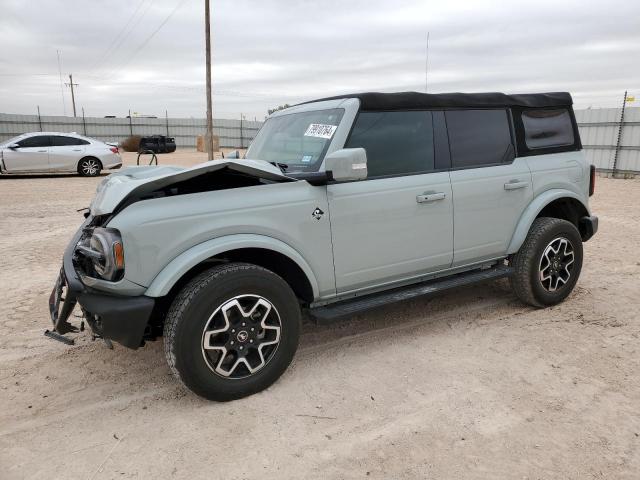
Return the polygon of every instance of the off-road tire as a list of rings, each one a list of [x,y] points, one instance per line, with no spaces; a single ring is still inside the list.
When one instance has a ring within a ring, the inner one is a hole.
[[[289,285],[278,275],[262,267],[244,263],[228,263],[211,268],[197,276],[183,287],[174,300],[167,314],[164,326],[164,348],[166,359],[175,377],[196,394],[208,399],[218,401],[229,401],[256,393],[270,386],[281,376],[291,362],[297,349],[301,322],[299,302]],[[225,378],[216,373],[205,358],[203,334],[207,327],[209,319],[215,311],[233,299],[244,295],[254,295],[262,297],[272,304],[280,320],[281,327],[277,347],[267,363],[257,371],[243,378]]]
[[[513,291],[520,300],[535,307],[545,307],[560,303],[571,293],[580,275],[583,258],[583,249],[582,240],[579,232],[573,224],[565,220],[555,218],[541,217],[534,221],[524,242],[520,249],[512,258],[510,264],[515,269],[509,280]],[[555,291],[549,291],[543,284],[540,273],[542,257],[549,244],[560,237],[570,241],[574,256],[569,279]]]
[[[103,167],[101,163],[97,158],[93,157],[86,157],[81,159],[78,163],[77,170],[79,175],[85,177],[94,177],[100,175],[101,171]]]

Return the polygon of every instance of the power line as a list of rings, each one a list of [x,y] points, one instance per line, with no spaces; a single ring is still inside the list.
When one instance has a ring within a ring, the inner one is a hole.
[[[150,0],[143,12],[131,26],[125,34],[117,43],[109,56],[106,57],[103,61],[103,63],[106,63],[108,59],[117,53],[120,48],[129,37],[138,25],[144,18],[153,4],[155,0]],[[112,76],[114,70],[112,70],[110,76]],[[100,71],[104,72],[105,70],[104,68]]]
[[[66,116],[66,110],[64,93],[64,89],[62,77],[62,71],[61,66],[60,55],[59,50],[56,50],[57,56],[58,71],[60,83],[61,95],[62,99],[63,111],[64,116]]]
[[[114,86],[121,88],[128,86],[134,87],[138,85],[148,88],[156,88],[180,91],[201,92],[205,90],[205,83],[193,85],[166,82],[164,83],[151,83],[147,82],[141,83],[103,82],[107,85]],[[230,90],[215,90],[213,94],[215,96],[254,98],[259,98],[275,100],[296,99],[307,98],[307,95],[297,95],[285,94],[281,95],[273,92],[258,92]],[[37,76],[52,77],[58,77],[59,73],[24,73],[8,74],[0,73],[0,77],[6,76],[19,77]],[[104,76],[87,74],[82,73],[82,77],[104,80]]]
[[[0,73],[0,76],[5,77],[15,77],[34,76],[57,76],[57,74],[47,73]]]
[[[127,29],[133,20],[137,15],[143,5],[147,0],[141,0],[138,5],[133,14],[129,18],[129,19],[114,38],[108,47],[103,53],[90,67],[90,71],[94,70],[96,66],[100,65],[107,57],[111,52],[113,47]]]
[[[180,0],[169,14],[153,32],[138,46],[125,62],[121,64],[120,68],[125,68],[137,55],[153,38],[166,24],[173,16],[178,10],[187,0]]]

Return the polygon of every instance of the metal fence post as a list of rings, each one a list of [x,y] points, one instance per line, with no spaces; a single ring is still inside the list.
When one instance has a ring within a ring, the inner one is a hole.
[[[166,136],[169,137],[169,127],[168,116],[168,112],[169,111],[165,110],[166,129]]]
[[[87,134],[86,123],[85,118],[85,114],[83,106],[82,109],[82,114],[83,130],[85,137]]]
[[[621,148],[621,140],[623,132],[624,124],[624,120],[625,108],[627,100],[627,91],[625,91],[623,103],[621,113],[618,133],[616,146],[614,155],[613,170],[612,174],[615,178],[617,172],[617,168],[619,152]]]
[[[133,136],[132,121],[130,108],[129,111],[129,115],[128,115],[130,130],[130,135]]]
[[[41,118],[39,104],[37,107],[38,115],[38,119],[39,127],[40,131],[44,131],[42,129],[42,123]]]

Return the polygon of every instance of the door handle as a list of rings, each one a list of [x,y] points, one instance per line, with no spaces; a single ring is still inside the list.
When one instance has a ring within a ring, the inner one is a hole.
[[[83,151],[80,149],[72,149],[72,151],[77,151],[75,152]]]
[[[48,151],[46,150],[38,150],[37,153],[45,153]]]
[[[524,188],[528,186],[530,184],[527,182],[515,181],[511,181],[504,184],[504,189],[507,190],[514,190]]]
[[[426,193],[421,195],[417,195],[416,198],[417,203],[427,203],[445,199],[446,195],[444,192],[440,192],[436,193]]]

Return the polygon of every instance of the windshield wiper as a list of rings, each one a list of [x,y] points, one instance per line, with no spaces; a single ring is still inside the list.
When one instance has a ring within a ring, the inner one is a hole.
[[[270,163],[275,166],[276,166],[280,169],[282,173],[286,173],[286,171],[289,167],[289,165],[283,163],[272,161],[273,162],[268,162]]]

